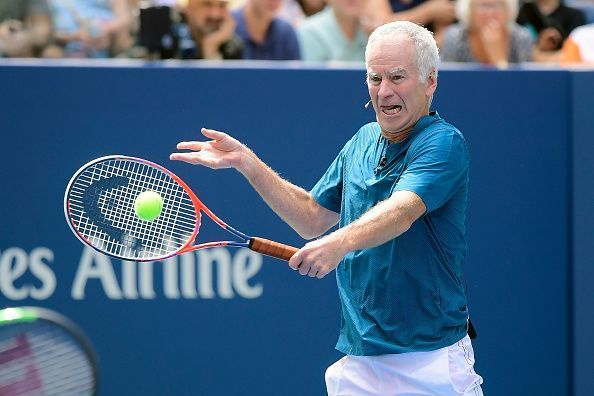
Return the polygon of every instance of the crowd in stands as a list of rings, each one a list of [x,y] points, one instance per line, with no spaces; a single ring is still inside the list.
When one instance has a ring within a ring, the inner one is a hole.
[[[503,68],[512,63],[533,62],[594,64],[594,0],[233,0],[0,0],[0,57],[85,58],[189,59],[301,60],[308,62],[363,62],[368,35],[379,25],[394,20],[409,20],[429,27],[434,32],[444,62],[472,62]]]

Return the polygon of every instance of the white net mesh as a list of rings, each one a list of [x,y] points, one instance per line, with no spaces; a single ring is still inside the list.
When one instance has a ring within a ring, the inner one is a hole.
[[[173,177],[160,169],[140,161],[131,159],[110,158],[92,164],[81,172],[72,182],[67,198],[67,213],[75,230],[94,247],[114,256],[129,260],[150,260],[165,257],[179,250],[192,236],[196,227],[197,219],[196,211],[189,195]],[[135,213],[135,201],[138,195],[147,191],[156,191],[163,199],[163,207],[158,217],[151,221],[140,220]]]

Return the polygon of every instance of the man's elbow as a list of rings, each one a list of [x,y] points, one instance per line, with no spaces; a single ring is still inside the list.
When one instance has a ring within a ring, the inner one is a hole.
[[[399,225],[398,235],[400,235],[408,231],[412,226],[412,225],[416,220],[416,218],[410,216],[403,219],[402,220]]]
[[[323,208],[321,211],[310,216],[309,220],[296,230],[301,237],[307,240],[310,240],[319,237],[331,228],[338,223],[339,215],[336,213]]]
[[[309,226],[308,227],[304,227],[303,229],[296,230],[299,235],[304,239],[309,240],[311,240],[318,237],[323,234],[326,230],[320,230],[320,229]]]

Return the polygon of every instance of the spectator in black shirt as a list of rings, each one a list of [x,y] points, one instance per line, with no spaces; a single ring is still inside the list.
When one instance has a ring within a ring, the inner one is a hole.
[[[535,0],[533,1],[525,1],[522,5],[518,15],[517,22],[531,30],[535,38],[536,42],[533,58],[536,61],[556,61],[560,54],[559,50],[562,46],[565,40],[574,28],[586,24],[585,16],[582,11],[565,5],[562,0]]]

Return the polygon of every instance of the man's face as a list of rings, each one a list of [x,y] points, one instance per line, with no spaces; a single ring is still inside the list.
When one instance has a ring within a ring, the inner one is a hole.
[[[187,10],[187,17],[191,28],[196,29],[205,34],[211,33],[219,29],[225,19],[228,15],[228,2],[219,0],[189,0]]]
[[[263,15],[267,18],[272,18],[276,15],[282,4],[282,0],[250,0],[250,2],[253,7],[259,15]]]
[[[373,104],[377,120],[384,135],[390,140],[399,140],[406,137],[408,132],[423,115],[427,114],[429,99],[433,94],[437,86],[435,74],[431,73],[425,82],[420,82],[418,69],[416,61],[416,52],[413,42],[407,37],[397,37],[377,42],[368,50],[367,63],[367,82],[369,94]]]

